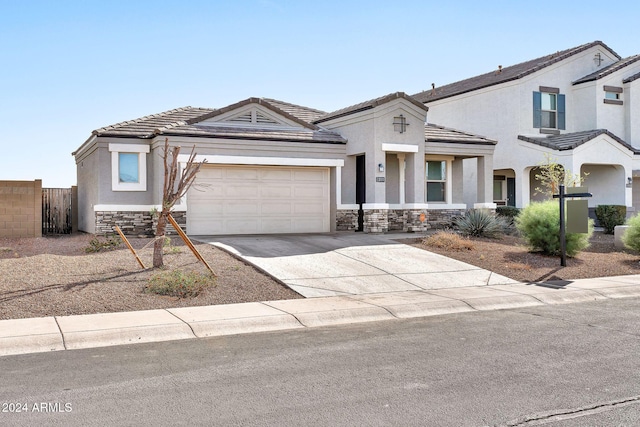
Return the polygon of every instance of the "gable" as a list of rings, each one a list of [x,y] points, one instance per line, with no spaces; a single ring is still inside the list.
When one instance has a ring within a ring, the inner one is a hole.
[[[257,104],[249,104],[213,117],[194,123],[203,126],[230,126],[253,127],[300,128],[304,126],[284,116],[280,115],[275,112]]]

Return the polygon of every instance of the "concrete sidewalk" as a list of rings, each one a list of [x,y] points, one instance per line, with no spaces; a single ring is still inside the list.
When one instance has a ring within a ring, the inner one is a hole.
[[[218,336],[257,332],[439,315],[480,310],[510,309],[548,304],[558,304],[640,296],[640,275],[532,284],[523,284],[485,270],[394,241],[397,235],[374,236],[350,233],[322,235],[227,237],[208,241],[231,252],[258,267],[309,298],[303,299],[114,313],[7,320],[0,320],[0,356],[6,355]]]
[[[461,287],[431,290],[413,290],[355,295],[197,307],[87,315],[7,320],[0,321],[0,355],[7,355],[194,338],[362,322],[432,316],[470,311],[518,308],[548,304],[558,304],[640,296],[640,275],[575,280],[557,287],[554,283],[490,285],[479,287]]]

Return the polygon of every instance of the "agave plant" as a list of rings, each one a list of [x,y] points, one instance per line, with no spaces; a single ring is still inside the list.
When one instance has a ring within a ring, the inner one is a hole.
[[[483,237],[496,238],[503,234],[508,227],[507,222],[502,218],[486,210],[478,209],[467,210],[464,216],[457,217],[453,221],[454,225],[458,228],[461,234],[476,237]]]

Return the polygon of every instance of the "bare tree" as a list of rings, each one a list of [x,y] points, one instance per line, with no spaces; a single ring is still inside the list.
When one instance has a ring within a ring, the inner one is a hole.
[[[563,184],[567,187],[574,187],[582,185],[589,174],[585,172],[581,174],[575,174],[570,170],[566,170],[562,165],[558,163],[556,159],[549,154],[545,153],[545,159],[543,163],[538,164],[538,173],[535,174],[535,178],[541,186],[535,188],[535,194],[542,194],[550,198],[559,191],[559,185]]]
[[[182,198],[193,183],[198,172],[204,162],[196,162],[195,145],[192,149],[188,160],[185,166],[180,173],[177,159],[180,152],[180,146],[170,147],[169,145],[168,138],[166,138],[163,150],[164,172],[164,180],[162,208],[158,215],[155,237],[153,259],[153,268],[163,267],[163,247],[166,227],[168,220],[168,216],[171,212],[174,205]]]

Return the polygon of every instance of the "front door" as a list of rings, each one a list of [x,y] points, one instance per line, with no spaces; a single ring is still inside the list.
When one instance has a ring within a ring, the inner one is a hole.
[[[356,202],[358,205],[358,218],[357,231],[364,231],[364,217],[363,204],[366,203],[365,162],[365,155],[360,155],[356,157]]]
[[[515,201],[516,191],[515,178],[507,177],[507,206],[516,206],[516,199]]]

